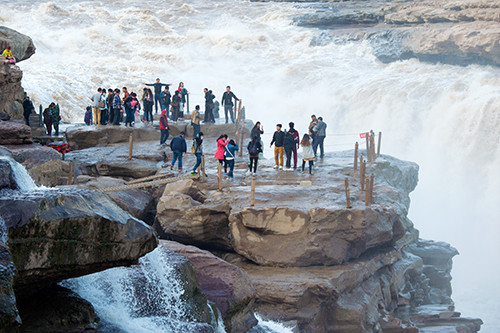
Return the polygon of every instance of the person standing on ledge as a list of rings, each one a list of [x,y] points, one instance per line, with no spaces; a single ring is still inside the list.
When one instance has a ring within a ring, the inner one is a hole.
[[[164,91],[161,92],[160,97],[160,104],[162,111],[164,110],[168,111],[166,113],[167,117],[169,117],[169,110],[171,101],[171,97],[172,97],[169,90],[169,86],[167,85],[166,84]]]
[[[275,155],[275,164],[274,168],[277,170],[278,166],[281,171],[283,168],[283,164],[284,144],[285,134],[282,130],[281,132],[282,127],[281,123],[276,125],[276,130],[274,133],[273,138],[270,145],[271,148],[274,143],[275,145],[274,153]]]
[[[184,116],[185,105],[187,100],[186,96],[189,94],[188,90],[184,87],[184,83],[182,82],[179,83],[178,91],[180,92],[181,96],[181,101],[179,109],[179,117],[183,118]]]
[[[155,83],[150,84],[144,83],[147,87],[148,86],[154,87],[154,91],[155,111],[156,115],[158,112],[158,104],[160,101],[160,107],[161,105],[161,97],[162,87],[167,87],[171,85],[172,84],[165,84],[161,83],[159,78],[157,78]]]
[[[195,109],[192,113],[191,118],[191,124],[193,127],[193,138],[195,138],[200,131],[200,112],[199,114],[200,106],[198,105],[196,105]]]
[[[173,157],[171,166],[171,170],[173,170],[176,161],[178,161],[178,168],[179,172],[182,172],[182,162],[183,154],[186,153],[187,147],[187,146],[185,139],[184,140],[185,133],[181,131],[179,136],[175,137],[171,140],[170,146],[173,152]]]
[[[93,121],[94,125],[98,125],[100,122],[100,114],[99,103],[101,99],[102,92],[102,88],[98,88],[97,93],[92,96],[91,99],[93,103],[92,105],[93,107],[93,114],[94,116]]]
[[[301,145],[303,149],[302,156],[303,160],[302,165],[302,172],[304,172],[306,163],[307,161],[309,164],[309,174],[312,175],[312,170],[314,163],[314,154],[313,150],[311,146],[310,137],[308,134],[304,134],[300,144]]]
[[[318,121],[316,125],[312,128],[314,135],[315,139],[313,142],[313,149],[315,157],[317,154],[317,149],[319,145],[320,148],[320,158],[324,158],[324,140],[326,136],[326,132],[327,124],[324,122],[322,117],[318,117]]]
[[[114,91],[113,103],[112,104],[114,117],[113,121],[113,125],[120,125],[121,111],[121,106],[120,91],[117,87]]]
[[[24,100],[23,103],[23,113],[26,125],[29,126],[30,126],[29,120],[30,114],[34,112],[34,108],[33,104],[27,95],[26,95]]]
[[[191,175],[196,175],[198,174],[196,170],[200,165],[202,161],[203,148],[202,147],[204,136],[202,132],[198,132],[196,136],[194,136],[192,148],[197,160],[195,165],[192,170]],[[200,175],[202,171],[203,173],[204,171],[205,170],[200,170]]]
[[[108,90],[108,94],[106,99],[108,108],[108,118],[106,123],[108,124],[112,124],[114,120],[113,102],[114,96],[113,90],[110,87]]]
[[[164,145],[166,142],[169,136],[168,116],[168,112],[164,109],[159,120],[159,126],[161,134],[160,143],[160,145]]]
[[[51,116],[52,120],[52,124],[55,131],[55,136],[58,137],[59,135],[59,123],[61,119],[60,114],[60,109],[58,104],[53,106],[53,110]]]
[[[233,98],[235,99],[235,103],[239,100],[231,90],[230,86],[227,86],[222,98],[221,102],[224,107],[225,117],[225,122],[227,125],[228,121],[228,113],[229,111],[232,123],[235,123],[234,119],[233,106]]]
[[[205,100],[205,110],[204,123],[215,123],[215,121],[213,113],[214,102],[213,101],[215,97],[212,92],[212,90],[208,90],[208,88],[204,88]]]

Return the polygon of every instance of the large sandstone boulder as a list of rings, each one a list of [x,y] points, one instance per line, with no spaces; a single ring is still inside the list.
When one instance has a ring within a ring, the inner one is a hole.
[[[0,57],[0,112],[9,114],[14,119],[23,119],[23,109],[22,104],[25,94],[24,90],[21,85],[21,82],[23,73],[18,66],[12,66],[4,57]]]
[[[138,258],[151,251],[156,247],[157,241],[154,231],[143,222],[134,218],[120,208],[106,196],[99,192],[76,190],[47,190],[21,196],[0,198],[0,214],[3,218],[8,229],[8,243],[17,271],[15,282],[16,293],[24,293],[69,278],[97,272],[111,267],[136,263]]]
[[[77,126],[67,129],[66,134],[67,141],[72,150],[78,150],[97,146],[100,147],[118,143],[129,143],[129,137],[132,133],[134,142],[153,141],[157,141],[159,144],[160,136],[160,131],[150,127],[136,127],[132,128],[121,126]]]
[[[158,201],[156,218],[154,226],[160,238],[172,239],[184,243],[206,248],[228,250],[232,249],[230,241],[228,219],[229,219],[230,207],[227,203],[220,203],[203,205],[199,200],[205,200],[204,194],[197,189],[192,180],[182,180],[166,186],[163,195]]]
[[[7,45],[11,46],[13,54],[17,61],[25,60],[31,57],[35,52],[35,47],[31,38],[12,29],[8,28],[4,26],[0,26],[0,48],[3,52]]]
[[[31,134],[31,128],[28,126],[22,123],[14,121],[0,121],[0,145],[19,145],[32,143]]]
[[[236,266],[229,263],[215,256],[207,251],[201,250],[192,246],[187,246],[176,242],[160,240],[160,245],[184,256],[191,261],[195,270],[201,288],[209,301],[215,303],[222,316],[227,332],[246,332],[258,323],[254,316],[252,310],[255,295],[255,291],[249,278],[245,272]]]
[[[398,230],[405,230],[409,227],[406,222],[396,211],[380,207],[369,209],[349,209],[334,210],[315,208],[308,212],[289,208],[265,208],[246,208],[230,217],[230,226],[233,246],[236,252],[257,263],[263,265],[294,266],[331,265],[337,265],[359,257],[363,253],[370,249],[390,245],[402,236]]]

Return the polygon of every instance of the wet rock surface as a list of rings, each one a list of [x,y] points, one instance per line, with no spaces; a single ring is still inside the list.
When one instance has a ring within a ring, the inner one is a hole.
[[[71,332],[95,331],[98,326],[99,320],[92,305],[87,301],[81,298],[69,289],[55,285],[44,289],[28,297],[18,299],[20,315],[23,321],[21,332],[52,332],[56,333]]]
[[[18,66],[10,64],[4,57],[0,57],[0,112],[7,114],[13,118],[19,120],[23,119],[23,110],[22,103],[24,99],[25,92],[21,85],[21,82],[23,74]],[[2,116],[5,120],[6,116]]]
[[[381,61],[390,62],[402,59],[417,58],[424,61],[463,65],[474,64],[500,66],[500,47],[498,40],[500,33],[500,23],[498,19],[500,12],[500,5],[495,0],[488,0],[479,2],[471,0],[459,0],[442,3],[431,1],[408,2],[404,1],[352,1],[347,2],[323,1],[308,4],[311,13],[295,17],[294,22],[299,25],[327,29],[327,32],[319,34],[311,41],[315,45],[323,45],[332,41],[368,40],[374,48],[374,53]]]
[[[193,265],[201,288],[209,301],[215,303],[222,316],[226,328],[228,332],[246,332],[258,323],[252,312],[255,295],[255,291],[249,278],[245,272],[239,268],[215,256],[207,251],[201,250],[193,246],[187,246],[176,242],[160,240],[160,245],[186,257]]]
[[[14,331],[16,327],[20,324],[20,320],[18,310],[16,304],[16,298],[14,292],[13,285],[14,277],[16,273],[16,270],[14,265],[7,245],[0,240],[0,331]],[[0,223],[3,223],[0,216]],[[0,234],[3,232],[1,229]]]
[[[0,213],[8,230],[8,241],[13,261],[18,272],[15,277],[16,295],[28,293],[45,285],[52,284],[65,279],[100,271],[111,267],[135,263],[139,257],[153,250],[157,245],[156,235],[150,227],[125,212],[103,194],[98,192],[71,190],[47,190],[25,195],[16,194],[0,197]]]

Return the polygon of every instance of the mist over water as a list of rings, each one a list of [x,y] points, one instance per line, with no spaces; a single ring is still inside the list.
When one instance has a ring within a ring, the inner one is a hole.
[[[204,103],[202,89],[208,87],[220,98],[226,85],[230,84],[237,96],[243,99],[249,118],[263,122],[267,137],[277,122],[294,121],[300,133],[304,133],[312,113],[323,116],[328,125],[327,147],[329,151],[351,149],[359,137],[354,134],[372,129],[383,132],[382,152],[420,164],[420,182],[412,197],[410,216],[424,238],[448,241],[462,253],[455,258],[453,273],[454,298],[458,310],[469,316],[481,317],[485,322],[483,332],[496,332],[499,327],[500,293],[497,259],[500,254],[500,192],[500,150],[499,146],[500,118],[500,69],[482,66],[463,67],[428,64],[413,60],[382,64],[372,55],[373,47],[367,42],[333,42],[311,47],[311,41],[320,37],[320,30],[298,27],[291,24],[293,16],[306,12],[308,7],[282,3],[257,3],[223,0],[209,1],[126,1],[59,1],[55,2],[5,1],[0,5],[0,23],[32,36],[38,51],[31,59],[19,64],[24,72],[23,85],[36,103],[45,105],[54,100],[61,104],[63,119],[82,123],[85,108],[90,102],[89,97],[100,86],[113,88],[126,86],[132,91],[141,91],[143,82],[153,82],[156,77],[175,86],[182,80],[191,92],[191,106]]]

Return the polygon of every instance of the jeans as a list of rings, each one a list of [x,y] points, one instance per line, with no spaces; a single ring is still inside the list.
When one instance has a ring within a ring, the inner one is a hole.
[[[101,112],[101,116],[100,123],[101,125],[105,125],[106,124],[108,120],[107,109],[103,109],[99,112]]]
[[[165,144],[169,136],[169,130],[167,129],[161,129],[160,131],[161,133],[160,144]]]
[[[235,161],[234,159],[229,159],[231,160],[227,160],[227,163],[229,167],[228,177],[231,178],[233,178],[233,173],[234,169]]]
[[[197,160],[195,166],[193,168],[193,172],[195,172],[197,168],[201,165],[202,157],[202,153],[195,153],[196,158]],[[200,173],[202,172],[201,170]]]
[[[259,158],[257,157],[250,157],[250,161],[249,168],[250,172],[252,172],[252,166],[253,168],[253,173],[256,173],[258,161]]]
[[[232,123],[235,123],[234,118],[233,109],[233,105],[229,105],[225,104],[224,106],[225,116],[226,125],[228,122],[228,112],[229,112],[231,119]]]
[[[126,114],[125,125],[128,125],[126,124],[132,125],[132,122],[134,122],[134,110],[130,109],[126,109]]]
[[[200,131],[201,129],[200,130],[200,125],[198,124],[191,123],[191,124],[193,127],[193,138],[195,138]]]
[[[284,147],[276,147],[276,145],[274,150],[275,158],[275,165],[283,166],[283,159]]]
[[[313,149],[315,156],[317,153],[317,149],[319,145],[320,148],[320,157],[323,157],[324,155],[324,142],[325,136],[316,136],[314,141],[313,142]]]
[[[156,95],[156,93],[154,97],[155,105],[155,113],[158,113],[158,103],[160,103],[160,107],[162,107],[161,102],[160,95]],[[151,113],[152,111],[152,105],[151,107]]]
[[[178,160],[178,167],[180,171],[182,168],[182,161],[183,153],[180,151],[175,151],[177,150],[173,151],[173,155],[172,164],[170,165],[174,166],[176,161]]]

